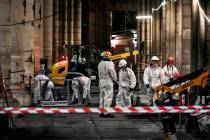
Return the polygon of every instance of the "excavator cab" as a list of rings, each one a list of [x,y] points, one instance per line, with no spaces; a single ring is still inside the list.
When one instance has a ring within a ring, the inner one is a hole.
[[[94,46],[90,45],[69,45],[67,49],[68,49],[68,60],[63,60],[58,62],[53,65],[52,70],[52,80],[54,84],[58,86],[62,86],[65,84],[65,80],[68,79],[72,79],[78,76],[78,74],[79,72],[80,74],[79,75],[83,75],[87,76],[91,78],[92,82],[97,81],[98,77],[97,68],[97,66],[99,62],[99,56],[97,50]],[[73,74],[76,73],[77,73],[77,74]]]
[[[78,72],[86,76],[90,77],[93,81],[98,79],[97,78],[98,73],[97,70],[97,66],[99,62],[99,56],[96,48],[93,47],[95,46],[87,45],[73,45],[72,47],[71,45],[68,51],[68,55],[69,53],[70,58],[68,62],[68,71],[69,73],[74,72]]]

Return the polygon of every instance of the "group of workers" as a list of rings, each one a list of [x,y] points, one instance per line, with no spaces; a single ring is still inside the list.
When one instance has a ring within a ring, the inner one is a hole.
[[[102,59],[98,66],[99,86],[100,90],[100,94],[99,96],[100,100],[99,107],[109,108],[111,106],[113,98],[113,88],[114,84],[118,84],[118,93],[116,97],[116,107],[129,107],[132,105],[131,101],[131,97],[136,86],[137,81],[134,73],[132,69],[127,66],[127,62],[123,59],[119,61],[118,66],[120,68],[119,75],[117,76],[114,63],[111,59],[111,54],[108,50],[101,53]],[[175,60],[174,57],[171,56],[168,58],[167,65],[163,67],[164,68],[159,67],[159,58],[156,56],[152,56],[149,66],[145,69],[143,77],[143,81],[147,89],[147,94],[150,98],[152,104],[154,104],[154,88],[159,85],[170,81],[181,76],[178,71],[176,67],[173,65]],[[81,103],[82,104],[91,105],[90,89],[91,81],[90,77],[85,76],[81,76],[73,79],[71,83],[71,87],[73,92],[72,100],[71,104],[77,104]],[[39,73],[35,78],[35,102],[39,104],[42,95],[44,96],[44,100],[49,100],[54,101],[51,89],[55,87],[48,77],[41,73]],[[80,95],[81,89],[83,93],[82,96],[82,100],[80,103]]]
[[[127,62],[124,59],[120,60],[118,66],[120,69],[118,77],[118,81],[117,79],[117,75],[115,69],[114,63],[111,60],[111,53],[107,51],[106,51],[102,53],[103,58],[101,62],[99,63],[98,68],[99,77],[100,97],[100,102],[99,107],[102,108],[109,108],[111,105],[113,97],[113,84],[117,82],[119,86],[118,93],[116,99],[116,107],[130,107],[131,105],[131,97],[135,88],[136,84],[136,78],[134,73],[132,69],[131,69],[127,66]],[[153,56],[151,59],[149,66],[145,69],[143,77],[143,81],[147,89],[147,94],[149,97],[151,101],[151,105],[154,104],[155,99],[154,92],[155,87],[181,77],[177,69],[174,65],[175,58],[172,56],[169,57],[167,61],[167,65],[163,67],[164,68],[159,67],[159,59],[157,56]],[[114,115],[109,113],[104,113],[106,114],[100,114],[101,117],[105,116],[106,117],[114,117]]]

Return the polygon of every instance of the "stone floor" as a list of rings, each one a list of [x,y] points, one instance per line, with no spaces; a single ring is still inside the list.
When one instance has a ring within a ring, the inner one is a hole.
[[[16,116],[14,119],[15,129],[9,133],[7,139],[11,140],[18,139],[24,139],[31,140],[29,139],[44,140],[48,140],[52,139],[57,140],[65,140],[69,139],[74,140],[88,140],[86,139],[95,140],[163,140],[164,138],[162,127],[158,116],[153,114],[153,115],[126,114],[116,114],[114,118],[101,118],[96,114],[56,114],[54,115],[34,115]],[[178,140],[196,140],[192,135],[185,133],[185,129],[177,129],[177,134]]]

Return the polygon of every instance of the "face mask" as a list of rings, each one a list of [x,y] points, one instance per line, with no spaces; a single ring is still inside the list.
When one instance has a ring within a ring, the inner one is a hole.
[[[120,68],[123,70],[124,70],[128,67],[125,65]]]
[[[153,61],[151,61],[151,66],[154,67],[158,67],[158,66],[157,62]]]

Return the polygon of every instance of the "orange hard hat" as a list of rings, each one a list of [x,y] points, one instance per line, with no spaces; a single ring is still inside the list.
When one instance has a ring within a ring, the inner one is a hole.
[[[176,59],[172,56],[169,56],[167,61],[169,64],[173,64],[175,60]]]
[[[102,51],[102,56],[105,57],[106,57],[110,58],[112,54],[110,54],[112,53],[108,51],[104,51],[103,53]]]

